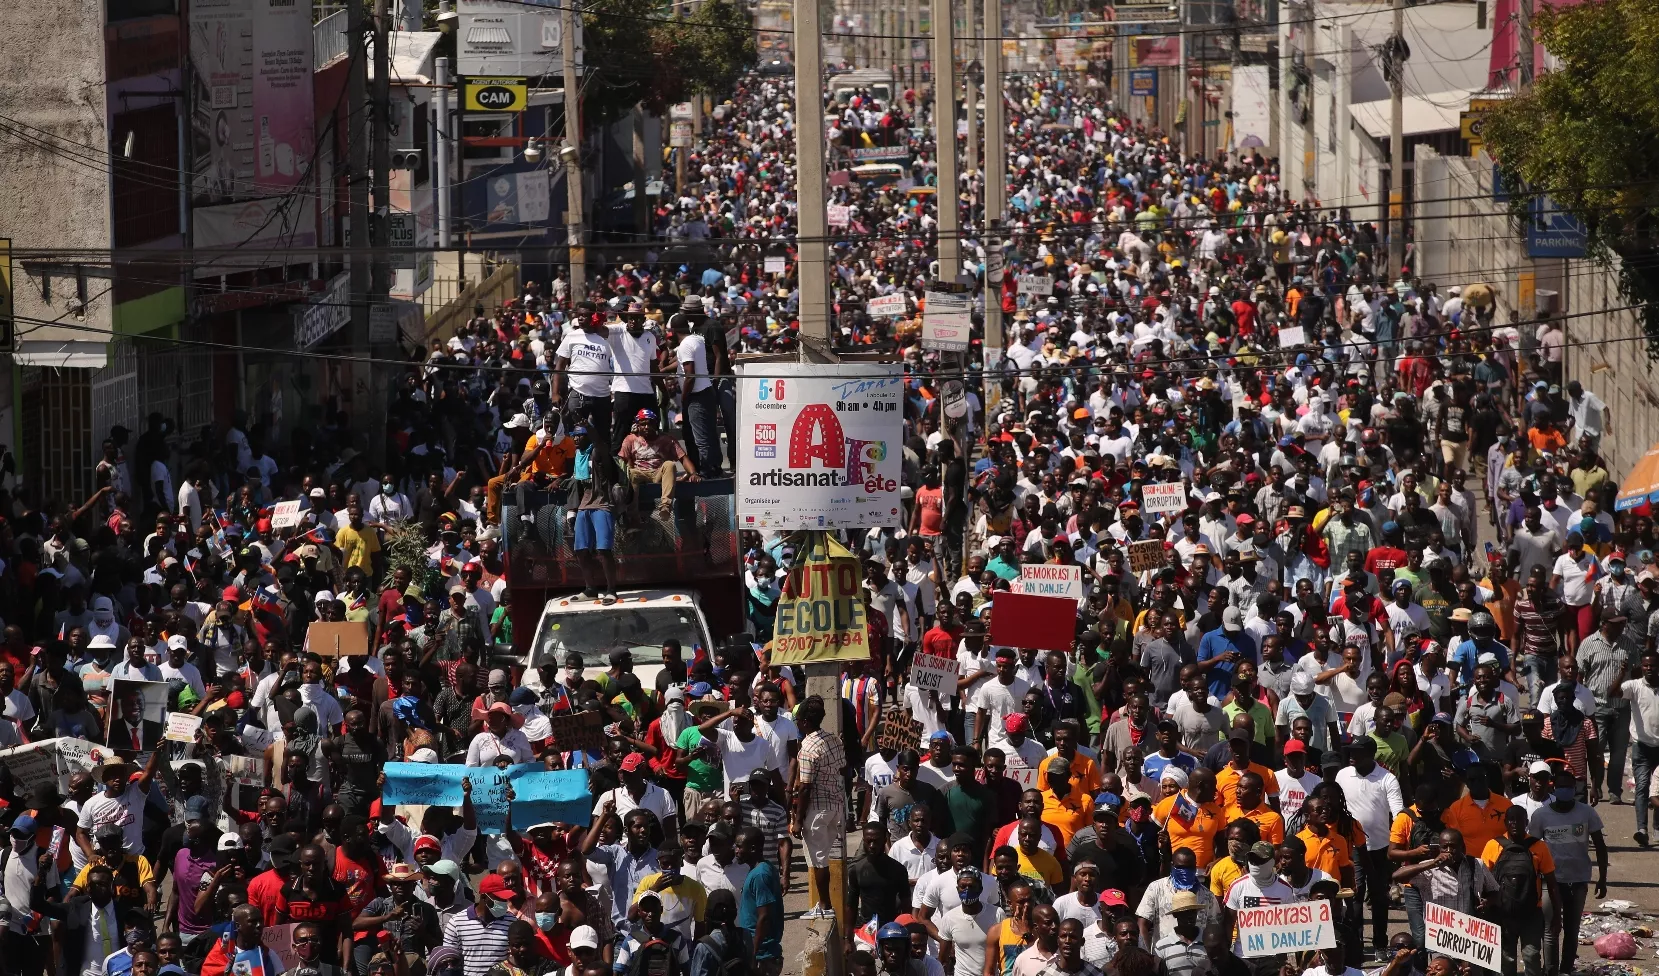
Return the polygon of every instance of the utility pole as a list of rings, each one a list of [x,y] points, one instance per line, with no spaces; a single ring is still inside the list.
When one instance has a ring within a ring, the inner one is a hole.
[[[581,159],[582,133],[579,86],[576,59],[576,25],[573,2],[566,2],[560,9],[565,145],[561,151],[565,166],[567,193],[566,232],[572,306],[584,300],[586,287],[584,182]]]
[[[641,103],[635,106],[632,115],[632,142],[633,164],[635,169],[634,184],[633,214],[636,230],[642,240],[651,239],[652,231],[650,216],[651,210],[646,196],[647,168],[645,130],[645,106]]]
[[[1000,227],[1006,205],[1006,170],[1002,42],[1002,0],[983,0],[982,59],[985,82],[985,143],[983,177],[984,246],[987,253],[983,316],[983,359],[981,375],[985,386],[981,396],[986,418],[990,418],[1001,387],[1000,374],[992,372],[1000,364],[1004,337],[1000,293],[1001,280],[1005,270],[1001,250]]]
[[[434,63],[434,86],[433,99],[435,118],[435,188],[438,247],[448,249],[451,244],[451,215],[449,154],[452,144],[450,110],[449,69],[450,63],[448,57],[436,57]]]
[[[1520,0],[1517,7],[1516,22],[1516,33],[1518,60],[1518,70],[1517,89],[1518,93],[1525,93],[1533,86],[1536,68],[1535,61],[1535,45],[1532,24],[1532,0]],[[1400,30],[1397,22],[1400,15],[1397,11],[1396,16],[1396,31]]]
[[[1404,45],[1403,30],[1405,0],[1392,0],[1393,35],[1390,39],[1386,63],[1391,69],[1388,73],[1391,95],[1390,146],[1390,188],[1388,198],[1388,212],[1389,271],[1397,279],[1400,275],[1404,260],[1405,240],[1403,102]]]
[[[372,177],[374,217],[372,221],[374,251],[372,268],[371,333],[375,307],[384,308],[388,300],[391,272],[389,256],[391,202],[389,189],[391,124],[390,115],[390,13],[388,0],[374,0],[374,26],[375,76],[373,80],[373,140]]]
[[[799,316],[801,337],[829,346],[832,325],[829,317],[827,219],[825,204],[825,136],[820,9],[820,0],[794,0],[793,38],[795,63],[798,229],[800,299]]]
[[[1181,150],[1185,153],[1190,153],[1192,142],[1189,136],[1191,125],[1191,110],[1185,110],[1191,88],[1188,76],[1188,59],[1185,27],[1188,19],[1187,0],[1177,0],[1177,5],[1178,76],[1175,88],[1178,97],[1175,108],[1176,119],[1180,120],[1179,133]]]
[[[979,172],[979,125],[977,104],[980,96],[974,72],[970,70],[966,74],[965,80],[966,136],[965,159],[970,188]],[[970,189],[969,211],[972,215],[976,195]]]
[[[347,181],[348,193],[348,260],[352,348],[353,355],[366,359],[370,356],[368,303],[372,287],[367,257],[370,253],[369,204],[369,164],[368,129],[361,111],[368,104],[366,28],[363,4],[354,0],[346,4],[348,42],[352,47],[352,55],[348,63],[346,127],[348,140]]]
[[[956,84],[954,49],[954,28],[951,0],[931,0],[933,85],[933,100],[937,161],[936,204],[937,208],[939,281],[955,282],[960,266],[960,238],[957,173],[955,100]]]
[[[1302,45],[1307,82],[1303,99],[1305,115],[1302,125],[1302,160],[1303,198],[1316,198],[1318,194],[1317,171],[1317,146],[1315,98],[1317,67],[1318,33],[1313,0],[1307,0],[1302,5]]]

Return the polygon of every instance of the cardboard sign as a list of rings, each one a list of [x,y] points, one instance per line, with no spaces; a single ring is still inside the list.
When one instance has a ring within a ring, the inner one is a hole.
[[[271,521],[272,529],[277,530],[299,526],[302,519],[299,500],[277,502],[274,507]]]
[[[787,258],[783,256],[767,256],[764,260],[764,264],[763,269],[766,274],[781,275],[785,274],[787,270]]]
[[[1038,768],[1031,765],[1016,751],[1012,749],[1005,749],[1005,777],[1018,782],[1021,786],[1022,791],[1026,789],[1038,789]]]
[[[1046,275],[1018,275],[1017,280],[1017,294],[1045,297],[1052,295],[1053,287],[1053,279]]]
[[[324,657],[367,656],[370,652],[370,636],[367,628],[363,622],[315,622],[309,625],[307,633],[307,649]]]
[[[1424,905],[1425,945],[1430,951],[1443,954],[1495,972],[1501,969],[1501,927],[1497,924],[1439,905],[1430,903]]]
[[[906,293],[895,293],[887,295],[878,296],[867,301],[866,306],[866,312],[871,318],[892,317],[902,317],[906,312],[908,308]]]
[[[913,657],[909,681],[923,692],[936,691],[942,701],[956,696],[959,673],[958,661],[952,657],[938,656],[917,652]]]
[[[1142,485],[1142,513],[1149,514],[1179,513],[1186,509],[1188,502],[1187,488],[1185,482],[1149,483]]]
[[[164,740],[189,744],[195,742],[196,736],[203,724],[203,717],[186,712],[174,712],[169,714],[165,731],[163,736]]]
[[[1278,335],[1280,349],[1286,349],[1306,344],[1304,327],[1297,326],[1281,328]]]
[[[879,748],[891,748],[901,752],[908,749],[920,751],[922,724],[912,719],[910,710],[902,704],[889,704],[882,707],[877,742]]]
[[[1075,600],[1085,599],[1081,565],[1040,564],[1026,564],[1021,566],[1021,573],[1014,585],[1015,592],[1031,595],[1069,598]]]
[[[602,712],[587,711],[572,713],[558,713],[548,716],[554,748],[560,752],[582,751],[598,753],[603,750],[605,717]]]
[[[1243,957],[1251,958],[1335,947],[1335,927],[1329,900],[1241,908],[1237,916],[1237,929]]]
[[[260,941],[283,966],[285,972],[295,972],[301,965],[301,961],[294,951],[293,944],[293,933],[298,923],[268,926],[263,929]]]
[[[1128,550],[1128,559],[1130,571],[1137,574],[1158,569],[1166,563],[1162,540],[1153,539],[1130,543]]]
[[[1049,596],[1036,596],[1008,591],[997,591],[992,594],[992,614],[988,643],[995,646],[1023,647],[1070,652],[1076,631],[1077,605],[1075,599]]]
[[[833,204],[826,207],[827,225],[832,228],[844,228],[848,226],[850,219],[850,206]]]

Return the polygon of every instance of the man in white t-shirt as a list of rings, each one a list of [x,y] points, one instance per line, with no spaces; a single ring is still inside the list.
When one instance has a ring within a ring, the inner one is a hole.
[[[701,300],[694,296],[687,299],[680,316],[675,317],[678,341],[675,352],[679,375],[678,386],[683,416],[689,436],[688,447],[695,447],[696,465],[708,477],[722,477],[722,456],[718,422],[719,398],[710,378],[711,351],[702,331],[704,324]]]
[[[1276,851],[1272,843],[1258,840],[1246,853],[1247,872],[1232,883],[1224,894],[1222,903],[1232,916],[1245,909],[1293,903],[1299,900],[1294,889],[1278,877]],[[1242,956],[1243,952],[1242,940],[1235,939],[1233,951]]]
[[[658,409],[652,374],[655,369],[658,352],[658,341],[656,333],[647,329],[643,306],[635,298],[623,314],[623,322],[607,324],[608,339],[617,373],[611,378],[610,391],[613,403],[613,416],[610,446],[613,453],[618,452],[640,409]]]
[[[1311,790],[1322,782],[1321,777],[1315,772],[1306,768],[1307,751],[1305,743],[1301,739],[1291,738],[1285,743],[1283,750],[1285,768],[1275,771],[1280,813],[1288,821],[1298,812]]]
[[[981,753],[987,745],[997,747],[1008,753],[1009,745],[1004,723],[1005,717],[1019,710],[1029,684],[1015,675],[1017,654],[1013,648],[1003,647],[997,649],[995,659],[995,675],[978,686],[973,697],[973,708],[976,715],[975,732]]]
[[[587,302],[577,309],[576,322],[579,327],[566,332],[556,353],[557,368],[554,375],[569,414],[585,422],[597,443],[611,443],[611,422],[612,418],[611,385],[615,367],[615,359],[602,316]]]
[[[593,815],[596,819],[604,815],[606,802],[614,802],[614,813],[626,823],[626,815],[634,809],[644,809],[654,814],[665,832],[670,835],[677,833],[678,815],[674,800],[665,790],[645,779],[646,761],[641,753],[629,753],[619,765],[622,785],[597,796]]]
[[[87,851],[92,848],[93,835],[100,826],[113,824],[122,828],[124,849],[137,855],[144,851],[143,833],[146,801],[157,759],[163,750],[156,749],[142,770],[135,775],[130,763],[118,757],[110,757],[98,769],[103,788],[81,804],[78,821],[77,840]]]

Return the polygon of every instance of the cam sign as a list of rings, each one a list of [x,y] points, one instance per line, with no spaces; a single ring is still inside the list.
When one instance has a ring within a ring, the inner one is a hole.
[[[904,384],[900,364],[754,364],[739,367],[736,501],[740,528],[750,530],[820,530],[898,526],[903,522],[900,492]]]

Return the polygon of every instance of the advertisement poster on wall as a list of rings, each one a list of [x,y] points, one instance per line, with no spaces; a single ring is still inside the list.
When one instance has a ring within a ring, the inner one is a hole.
[[[740,368],[738,394],[737,505],[741,528],[756,530],[867,528],[900,525],[903,517],[900,503],[901,449],[904,386],[899,364],[766,364]]]
[[[313,33],[309,5],[296,0],[196,0],[189,9],[190,45],[194,84],[191,94],[191,195],[196,211],[197,247],[235,246],[261,236],[257,233],[244,236],[244,222],[211,212],[228,207],[231,213],[242,213],[241,202],[287,197],[271,224],[292,223],[294,236],[288,242],[305,247],[315,242],[309,215],[316,195],[297,192],[306,181],[315,156],[313,90]],[[219,231],[233,234],[220,240]]]

